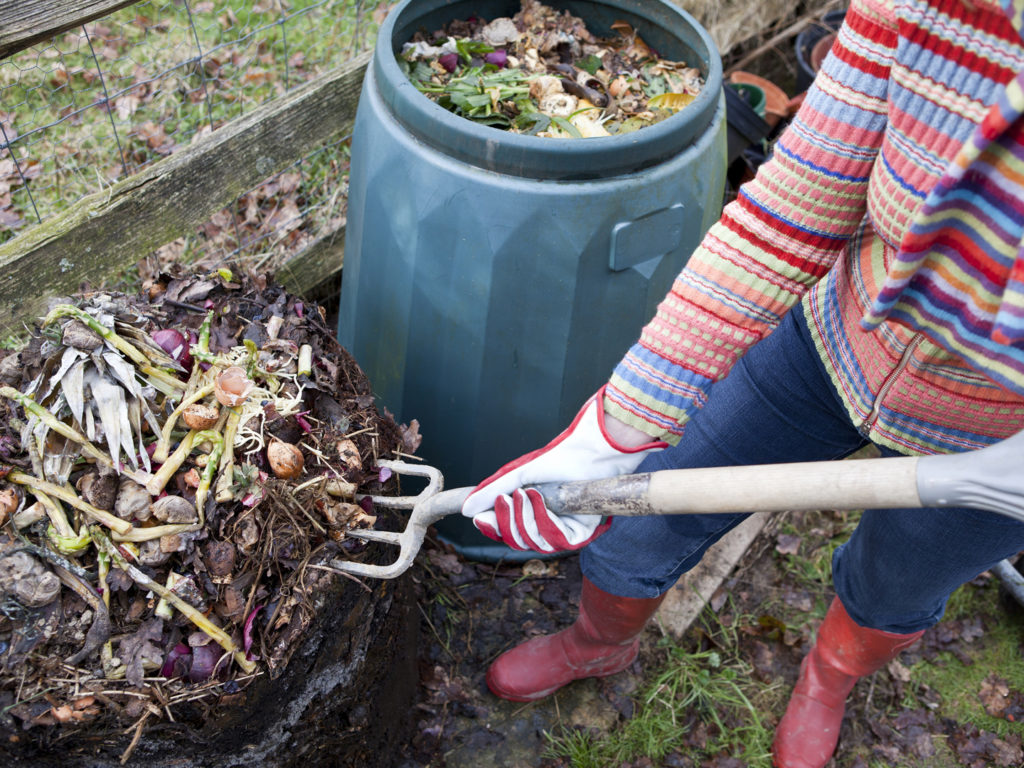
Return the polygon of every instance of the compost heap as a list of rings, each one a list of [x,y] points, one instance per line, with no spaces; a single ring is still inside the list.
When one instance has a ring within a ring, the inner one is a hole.
[[[418,33],[405,45],[397,60],[415,86],[438,104],[461,116],[511,132],[558,138],[590,138],[625,133],[658,123],[693,102],[704,85],[698,68],[660,58],[625,20],[613,23],[614,39],[595,38],[587,29],[582,19],[531,0],[523,0],[521,10],[512,18],[456,20],[432,34]]]
[[[4,726],[123,727],[152,714],[173,719],[176,706],[206,699],[223,705],[259,674],[280,675],[312,618],[315,593],[331,579],[330,561],[360,556],[365,544],[345,535],[352,528],[374,526],[373,506],[362,493],[390,493],[395,482],[376,460],[416,449],[418,435],[376,412],[366,379],[326,326],[323,311],[254,276],[235,280],[224,268],[210,275],[166,275],[144,295],[85,294],[52,309],[23,349],[0,360],[0,715]]]

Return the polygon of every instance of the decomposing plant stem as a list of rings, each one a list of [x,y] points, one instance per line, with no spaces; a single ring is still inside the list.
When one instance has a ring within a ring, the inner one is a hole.
[[[13,549],[5,550],[6,555],[21,550],[29,552],[53,565],[58,565],[66,570],[70,571],[83,580],[91,579],[90,573],[76,563],[57,553],[47,547],[34,544],[25,537],[22,533],[18,532],[19,545]]]
[[[109,614],[110,596],[110,590],[107,584],[107,576],[109,572],[110,561],[110,557],[101,551],[98,551],[97,558],[98,588],[102,596],[103,603]],[[107,670],[112,669],[113,651],[112,643],[109,636],[103,644],[100,652],[101,664],[102,669]]]
[[[241,407],[228,407],[228,417],[224,428],[223,451],[221,455],[215,494],[215,500],[219,503],[229,502],[233,496],[230,488],[233,480],[234,462],[234,443],[241,417]]]
[[[329,477],[325,475],[320,475],[304,482],[294,488],[292,493],[296,493],[308,487],[322,483],[323,490],[333,496],[351,499],[355,497],[357,486],[354,484],[336,477]]]
[[[59,419],[51,412],[43,406],[37,403],[30,397],[9,386],[0,386],[0,395],[16,402],[28,413],[33,415],[53,431],[81,446],[82,453],[104,466],[116,472],[126,475],[140,484],[145,484],[149,478],[148,474],[140,470],[132,470],[115,461],[100,449],[89,441],[87,437]]]
[[[197,390],[184,398],[168,417],[163,427],[152,457],[153,461],[161,464],[167,460],[172,431],[178,419],[187,407],[210,395],[216,387],[212,383]]]
[[[204,430],[196,435],[194,442],[198,444],[205,442],[211,442],[213,446],[209,453],[208,458],[195,493],[195,503],[200,527],[204,525],[205,516],[204,512],[205,504],[213,478],[218,469],[224,448],[225,441],[223,436],[218,432],[211,430]]]
[[[312,365],[312,347],[308,344],[302,344],[299,349],[297,365],[297,376],[310,376]]]
[[[190,351],[195,361],[195,365],[198,366],[199,362],[212,363],[217,362],[217,357],[210,352],[209,343],[213,314],[212,310],[207,313],[200,327],[196,344],[193,344]]]
[[[196,490],[195,503],[199,522],[182,527],[178,526],[167,533],[176,533],[191,530],[197,530],[203,526],[205,517],[204,512],[205,502],[214,476],[219,465],[224,445],[224,437],[215,430],[191,431],[181,441],[175,451],[167,459],[146,485],[147,492],[154,497],[161,492],[174,474],[181,466],[196,446],[204,442],[209,442],[213,444]],[[147,529],[143,532],[133,532],[132,537],[121,540],[142,541],[157,537],[149,534],[153,529]]]
[[[69,488],[63,487],[18,471],[13,471],[6,476],[8,480],[59,499],[84,513],[99,523],[122,535],[131,530],[132,526],[130,522],[123,520],[108,512],[97,508],[80,498]]]
[[[63,317],[71,317],[80,321],[113,345],[117,350],[127,357],[144,373],[151,379],[155,386],[169,394],[175,392],[179,394],[185,389],[185,384],[172,374],[153,365],[145,354],[113,330],[108,328],[82,309],[69,304],[62,304],[55,307],[42,321],[42,328]]]
[[[256,668],[256,664],[246,658],[246,654],[236,645],[228,634],[214,624],[198,610],[160,583],[155,581],[126,560],[113,543],[98,527],[93,533],[93,538],[100,550],[109,556],[114,564],[125,572],[140,586],[153,592],[161,598],[165,599],[196,626],[228,652],[245,672],[253,672]]]
[[[259,350],[255,343],[250,339],[243,339],[244,346],[247,351],[247,361],[245,367],[246,376],[250,379],[255,379],[255,375],[259,358]]]
[[[165,487],[173,475],[181,466],[192,450],[196,433],[194,430],[190,430],[182,439],[175,450],[152,476],[145,485],[147,492],[152,496],[157,496]]]
[[[52,524],[58,535],[63,537],[70,538],[77,536],[77,534],[70,524],[62,507],[44,492],[37,489],[34,494],[39,502],[43,505]]]
[[[90,542],[88,535],[80,535],[69,522],[63,508],[58,502],[46,495],[43,491],[35,490],[34,494],[46,510],[51,523],[46,532],[47,537],[54,548],[63,555],[72,556],[79,554],[87,548]]]
[[[167,620],[173,618],[173,612],[168,600],[164,597],[161,597],[154,610],[154,615]],[[183,577],[172,570],[169,570],[165,584],[165,588],[169,591],[173,591],[173,589],[179,582],[183,580]]]
[[[127,532],[123,534],[113,532],[111,537],[115,542],[122,543],[126,542],[141,543],[166,536],[173,535],[195,531],[201,528],[201,523],[181,523],[179,524],[169,524],[146,527],[133,527]]]

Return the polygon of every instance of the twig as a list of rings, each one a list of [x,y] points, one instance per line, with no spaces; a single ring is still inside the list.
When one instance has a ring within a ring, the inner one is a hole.
[[[438,642],[441,648],[454,660],[456,660],[454,655],[451,650],[448,643],[442,639],[431,619],[421,604],[417,603],[417,606],[422,616],[426,621],[431,630]]]
[[[52,564],[57,565],[73,573],[80,578],[87,581],[91,578],[90,573],[80,566],[46,547],[42,547],[32,543],[22,534],[18,531],[19,546],[4,550],[4,554],[11,554],[18,551],[27,551]]]
[[[208,310],[197,305],[164,298],[162,303],[178,308],[184,309],[188,311],[199,313],[206,313]]]
[[[761,55],[780,44],[797,35],[806,27],[817,22],[828,12],[844,5],[846,0],[830,0],[812,14],[805,16],[792,24],[746,55],[731,65],[724,74],[725,80],[734,72],[741,69]]]
[[[121,756],[120,761],[122,765],[126,764],[135,748],[139,742],[145,723],[151,715],[150,711],[146,710],[135,725],[134,735],[129,745]]]

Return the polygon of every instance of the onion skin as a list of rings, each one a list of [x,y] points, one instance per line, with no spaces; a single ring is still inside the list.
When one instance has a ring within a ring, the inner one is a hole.
[[[458,66],[459,58],[458,54],[454,53],[441,55],[438,59],[438,63],[449,73],[454,72]]]
[[[190,665],[191,659],[191,649],[184,643],[180,642],[168,653],[161,670],[161,676],[169,679],[182,676],[186,673]]]
[[[257,605],[246,619],[243,629],[243,650],[251,657],[250,653],[254,639],[253,632],[255,619],[257,615],[263,607],[262,605]]]
[[[507,54],[505,50],[499,49],[484,55],[484,61],[500,68],[505,68],[507,65]]]
[[[218,662],[222,653],[214,642],[192,647],[192,663],[188,673],[188,679],[194,683],[204,682],[212,677],[216,671]]]
[[[191,370],[193,363],[189,342],[185,335],[174,329],[160,329],[151,334],[151,338],[176,362],[187,370]]]
[[[0,491],[0,525],[4,525],[9,517],[14,515],[19,505],[19,499],[17,493],[11,488],[6,488]]]
[[[303,471],[304,461],[301,451],[297,446],[274,438],[267,447],[267,458],[271,469],[276,476],[282,479],[292,479],[300,475]]]

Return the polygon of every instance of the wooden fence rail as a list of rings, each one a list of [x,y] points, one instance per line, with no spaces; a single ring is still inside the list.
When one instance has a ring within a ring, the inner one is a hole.
[[[85,280],[96,283],[132,265],[166,243],[193,231],[213,214],[272,175],[286,169],[318,147],[351,133],[363,76],[371,55],[369,51],[228,123],[193,144],[106,189],[83,198],[66,211],[35,226],[0,247],[0,330],[4,335],[21,331],[25,322],[44,311],[49,297],[74,293]],[[0,0],[0,19],[5,19],[0,44],[13,50],[26,41],[46,38],[39,21],[33,27],[29,17],[41,17],[44,5],[54,13],[50,30],[59,31],[100,15],[98,8],[112,9],[132,4],[110,0]],[[344,227],[325,235],[277,269],[279,278],[289,290],[300,294],[340,277],[344,238]],[[9,32],[6,14],[17,6],[23,33]],[[70,22],[72,8],[84,15]]]
[[[139,0],[0,0],[0,59],[53,36],[127,6],[135,4]]]

